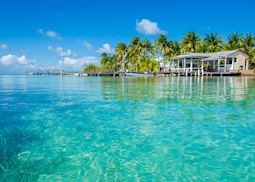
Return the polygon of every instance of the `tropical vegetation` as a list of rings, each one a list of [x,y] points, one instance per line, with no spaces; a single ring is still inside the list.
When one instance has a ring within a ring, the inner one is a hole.
[[[83,71],[85,72],[83,73],[92,72],[99,72],[100,70],[101,69],[97,66],[93,64],[90,64],[86,66]]]
[[[221,36],[214,33],[211,33],[201,37],[198,33],[190,32],[185,35],[181,41],[169,40],[166,35],[162,34],[157,37],[156,40],[151,41],[147,39],[143,40],[136,36],[127,44],[123,42],[120,43],[116,46],[114,54],[110,54],[104,53],[101,55],[100,66],[92,65],[88,65],[84,70],[84,72],[98,71],[105,72],[109,72],[124,71],[126,70],[136,72],[155,71],[153,72],[159,71],[159,65],[158,63],[161,59],[164,63],[167,61],[171,62],[171,58],[185,52],[200,53],[209,53],[228,50],[232,50],[239,49],[246,52],[250,58],[250,66],[254,68],[255,66],[255,37],[250,33],[243,35],[237,33],[233,33],[229,35],[227,39],[223,39]]]

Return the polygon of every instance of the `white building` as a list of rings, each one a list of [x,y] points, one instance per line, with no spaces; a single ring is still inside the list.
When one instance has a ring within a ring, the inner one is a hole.
[[[231,51],[227,51],[212,53],[184,53],[180,55],[173,58],[172,59],[172,63],[167,65],[163,66],[164,68],[160,70],[168,71],[179,72],[184,72],[188,71],[193,72],[197,70],[201,71],[212,72],[239,72],[242,70],[248,70],[249,62],[249,57],[245,52],[238,50],[235,50]]]

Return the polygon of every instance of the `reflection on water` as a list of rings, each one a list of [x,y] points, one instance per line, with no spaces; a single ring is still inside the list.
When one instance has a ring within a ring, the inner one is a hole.
[[[160,77],[146,78],[118,78],[114,79],[105,77],[101,79],[102,93],[104,99],[130,100],[137,101],[164,101],[168,102],[172,99],[177,100],[185,100],[188,102],[200,100],[214,101],[235,100],[245,100],[250,98],[253,99],[255,94],[253,90],[254,89],[255,79],[254,77],[168,77],[164,78]]]
[[[27,76],[0,76],[0,181],[162,181],[255,181],[255,137],[254,133],[255,127],[255,79],[251,77],[196,77],[110,78],[103,78]]]

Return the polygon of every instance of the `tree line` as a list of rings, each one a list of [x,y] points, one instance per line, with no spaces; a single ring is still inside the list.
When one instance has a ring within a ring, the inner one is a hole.
[[[162,60],[171,62],[172,58],[185,52],[198,53],[210,53],[228,50],[234,50],[238,49],[244,51],[249,55],[250,61],[250,66],[254,68],[255,66],[255,37],[251,33],[247,33],[243,35],[237,33],[233,33],[228,36],[227,40],[224,40],[221,36],[214,33],[207,34],[206,36],[199,36],[199,34],[194,32],[190,32],[185,35],[181,41],[169,40],[166,35],[162,34],[157,37],[154,41],[150,41],[147,39],[143,40],[136,36],[127,44],[123,42],[120,43],[116,46],[114,54],[110,54],[104,53],[101,56],[100,64],[99,66],[92,64],[88,65],[84,68],[84,72],[106,72],[125,71],[125,70],[138,72],[151,71],[155,72],[159,70],[158,60]]]

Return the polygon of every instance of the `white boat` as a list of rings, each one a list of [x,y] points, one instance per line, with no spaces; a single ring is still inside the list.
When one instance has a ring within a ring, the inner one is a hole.
[[[155,73],[151,72],[126,72],[125,75],[128,76],[144,77],[151,76],[155,76]]]

